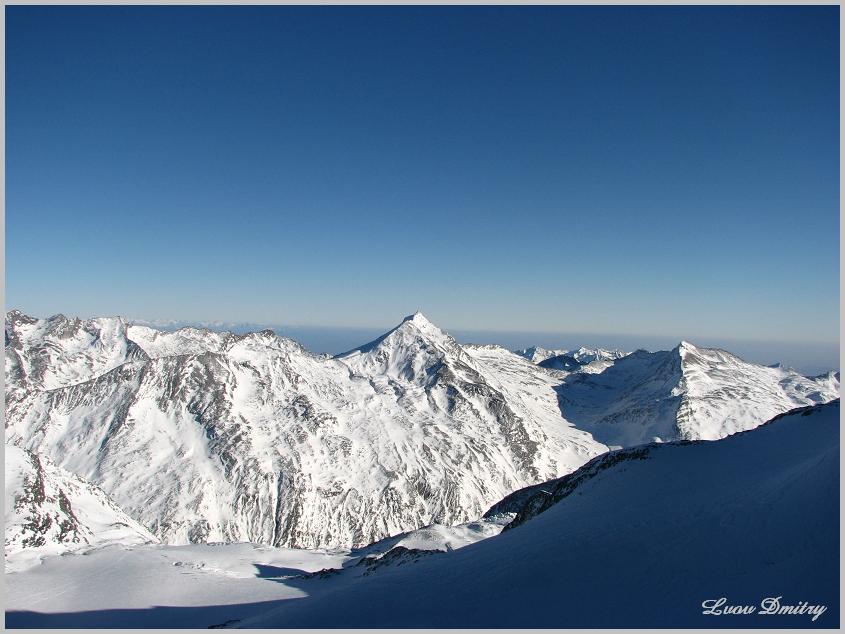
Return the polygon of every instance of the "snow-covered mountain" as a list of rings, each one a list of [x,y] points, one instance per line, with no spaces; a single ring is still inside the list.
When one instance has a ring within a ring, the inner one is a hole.
[[[723,350],[699,348],[688,342],[683,342],[673,350],[656,352],[637,351],[619,359],[600,374],[574,373],[567,375],[557,389],[561,411],[567,420],[592,433],[595,438],[611,446],[632,446],[656,440],[695,439],[713,440],[755,427],[773,416],[796,407],[827,402],[839,397],[839,374],[834,372],[810,379],[790,369],[763,366],[747,362]]]
[[[190,327],[184,327],[174,331],[162,331],[142,325],[131,324],[127,329],[127,338],[138,345],[150,358],[157,358],[181,355],[200,355],[206,352],[221,353],[236,341],[238,336],[228,332],[222,332]]]
[[[413,565],[397,565],[372,575],[302,585],[306,598],[280,601],[233,625],[240,627],[454,628],[667,627],[838,627],[839,617],[839,401],[792,412],[757,429],[715,442],[685,442],[649,445],[603,455],[564,479],[544,484],[510,508],[525,520],[509,531],[455,551],[413,558]],[[705,615],[701,602],[727,597],[728,605],[755,605],[753,614]],[[780,606],[806,606],[791,614],[762,614],[761,600],[778,596]]]
[[[238,541],[306,548],[357,547],[430,525],[452,526],[472,521],[511,491],[569,473],[614,445],[632,445],[658,438],[715,438],[758,425],[773,415],[801,405],[838,397],[838,374],[808,379],[788,370],[751,365],[723,351],[697,349],[687,343],[669,352],[639,352],[616,359],[600,374],[551,370],[498,346],[461,345],[418,313],[369,344],[333,358],[311,354],[295,341],[264,331],[240,335],[189,328],[166,333],[111,317],[86,321],[59,316],[39,320],[12,311],[6,319],[6,442],[44,455],[107,492],[119,506],[167,543]],[[610,362],[594,350],[577,352],[586,363]]]
[[[609,350],[600,348],[594,349],[582,347],[574,351],[562,353],[548,357],[538,363],[543,367],[568,372],[600,373],[610,366],[617,360],[627,355],[627,353],[617,349]]]
[[[5,539],[5,558],[7,571],[30,565],[33,561],[49,555],[113,544],[129,545],[156,542],[156,538],[144,527],[128,516],[101,490],[43,457],[7,444],[5,448],[5,495],[4,499]]]
[[[131,360],[143,360],[148,357],[141,348],[127,336],[127,325],[123,320],[114,318],[101,318],[84,321],[59,315],[46,319],[37,319],[24,315],[17,310],[7,313],[5,330],[6,382],[7,391],[52,390],[84,382]]]
[[[626,352],[616,349],[591,348],[581,347],[575,350],[557,349],[549,349],[536,346],[534,347],[513,351],[519,355],[525,357],[531,361],[544,367],[565,371],[583,371],[595,373],[601,371],[614,361],[626,355]]]
[[[563,349],[548,349],[538,346],[534,346],[532,347],[513,351],[517,354],[533,362],[538,364],[548,358],[568,353],[570,351]]]
[[[569,472],[607,448],[560,418],[553,382],[543,370],[503,350],[531,370],[516,381],[469,352],[417,313],[379,340],[335,359],[312,355],[295,342],[267,331],[239,336],[192,329],[165,333],[111,319],[86,322],[61,317],[38,321],[10,312],[6,327],[7,378],[14,396],[7,403],[6,441],[44,454],[105,490],[123,509],[167,542],[242,541],[300,547],[354,547],[431,524],[456,525],[479,517],[490,504],[515,489]]]

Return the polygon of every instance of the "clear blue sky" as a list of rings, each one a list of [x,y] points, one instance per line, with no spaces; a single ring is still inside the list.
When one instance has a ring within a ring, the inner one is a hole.
[[[725,338],[836,343],[839,329],[839,7],[421,7],[8,7],[6,11],[6,304],[40,316],[56,313],[362,327],[391,325],[418,308],[446,328],[631,334],[691,339]]]

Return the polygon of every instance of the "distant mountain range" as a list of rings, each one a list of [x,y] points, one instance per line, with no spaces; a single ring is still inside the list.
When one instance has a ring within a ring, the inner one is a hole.
[[[839,398],[839,373],[807,378],[789,369],[754,365],[724,351],[699,348],[684,342],[671,351],[630,353],[598,350],[512,352],[494,345],[461,345],[417,312],[371,343],[332,358],[312,354],[296,342],[267,331],[239,334],[196,328],[164,331],[114,318],[82,320],[60,316],[37,320],[14,310],[6,315],[6,443],[33,453],[18,455],[21,472],[38,472],[37,464],[54,464],[111,497],[107,504],[140,525],[133,533],[168,543],[238,541],[306,548],[359,547],[432,524],[453,526],[477,520],[492,506],[516,490],[567,475],[613,447],[627,447],[653,441],[716,439],[755,427],[783,411]],[[50,522],[63,523],[61,504]]]
[[[516,351],[515,352],[546,368],[561,370],[569,372],[576,371],[595,373],[600,372],[618,359],[623,357],[627,354],[620,350],[593,349],[584,347],[572,351],[559,349],[551,350],[540,347],[532,347]]]

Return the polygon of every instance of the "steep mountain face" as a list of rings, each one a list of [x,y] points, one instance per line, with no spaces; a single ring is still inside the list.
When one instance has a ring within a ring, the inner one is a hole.
[[[296,547],[353,547],[430,524],[456,525],[478,517],[490,504],[514,489],[569,472],[608,448],[561,419],[552,381],[534,365],[525,383],[534,383],[534,394],[525,393],[495,364],[489,367],[418,313],[375,342],[335,359],[312,355],[296,343],[267,331],[239,336],[190,330],[161,333],[114,319],[75,323],[73,345],[64,351],[54,334],[61,319],[33,320],[13,313],[7,321],[7,341],[15,353],[10,368],[29,368],[45,348],[52,354],[41,375],[65,377],[71,372],[60,368],[69,359],[74,380],[25,382],[26,372],[6,372],[18,395],[7,407],[7,442],[48,455],[64,467],[100,486],[129,514],[166,542],[246,541]],[[92,337],[91,331],[115,333],[112,338]]]
[[[42,557],[85,548],[113,544],[132,545],[158,541],[149,531],[127,515],[101,490],[43,457],[7,444],[5,448],[5,554],[7,571],[25,567]]]
[[[306,598],[279,601],[276,607],[264,605],[238,627],[458,628],[663,627],[837,627],[839,622],[839,401],[786,414],[757,429],[718,441],[657,444],[616,452],[598,458],[564,479],[534,488],[534,493],[509,509],[524,515],[524,522],[499,535],[451,552],[429,555],[400,551],[396,556],[415,557],[413,562],[324,589],[305,585]],[[701,602],[726,596],[729,605],[756,605],[754,614],[704,615]],[[815,606],[792,614],[762,614],[761,599],[778,596],[781,606]]]
[[[839,397],[839,376],[833,373],[813,378],[805,377],[792,370],[749,363],[723,350],[698,348],[686,341],[672,350],[652,353],[640,350],[615,361],[613,365],[598,374],[574,373],[566,376],[558,389],[560,407],[566,419],[582,429],[588,430],[599,440],[611,446],[631,446],[656,440],[695,439],[713,440],[755,427],[773,416],[796,407],[827,402]]]

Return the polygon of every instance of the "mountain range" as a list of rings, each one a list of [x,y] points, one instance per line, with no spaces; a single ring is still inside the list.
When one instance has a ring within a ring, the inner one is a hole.
[[[618,359],[624,357],[626,353],[617,349],[610,350],[599,348],[590,348],[582,347],[572,351],[560,349],[551,350],[540,347],[532,347],[514,352],[546,368],[561,370],[569,372],[574,371],[593,373],[599,373],[611,365]]]
[[[700,348],[684,342],[671,351],[625,353],[599,350],[512,352],[494,345],[461,345],[418,312],[375,341],[335,357],[311,354],[296,342],[267,331],[237,334],[190,328],[167,332],[113,318],[82,320],[60,316],[37,320],[14,310],[6,315],[6,443],[30,452],[30,466],[42,458],[110,498],[108,502],[140,526],[140,535],[167,543],[241,542],[303,548],[356,548],[431,525],[450,527],[471,522],[514,491],[564,476],[613,449],[655,441],[717,439],[755,427],[783,411],[839,398],[839,373],[810,378],[788,369],[750,364],[725,351]]]

